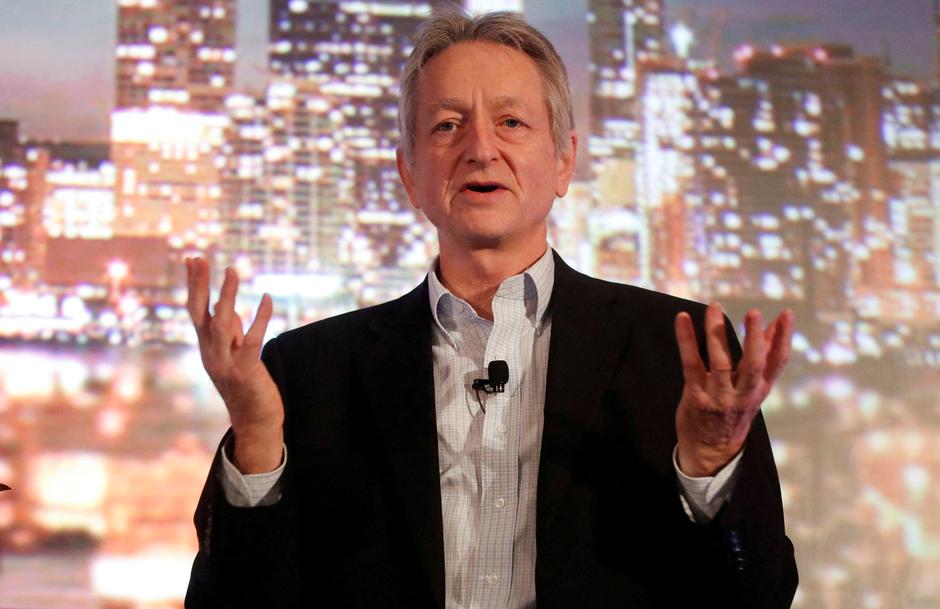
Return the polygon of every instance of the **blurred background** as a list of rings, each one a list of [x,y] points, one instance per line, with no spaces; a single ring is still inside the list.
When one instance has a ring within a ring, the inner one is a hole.
[[[274,295],[276,314],[269,333],[398,296],[420,281],[436,248],[434,231],[409,206],[395,171],[397,79],[413,30],[434,10],[454,2],[270,0],[4,0],[0,5],[0,480],[13,488],[0,494],[0,608],[180,608],[197,542],[190,518],[228,416],[202,369],[184,306],[183,257],[198,254],[238,269],[244,279],[239,308],[247,320],[263,291]],[[551,243],[571,264],[594,275],[724,304],[737,324],[752,305],[771,315],[788,306],[798,314],[794,359],[764,408],[782,481],[788,530],[802,570],[796,608],[940,608],[940,100],[938,54],[940,0],[575,0],[466,1],[468,10],[519,10],[556,43],[570,70],[581,142],[577,180],[551,215]]]

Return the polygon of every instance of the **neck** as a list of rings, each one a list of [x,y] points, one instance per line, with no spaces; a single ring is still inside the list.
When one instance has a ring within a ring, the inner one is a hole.
[[[449,291],[469,304],[483,318],[493,320],[492,300],[501,283],[507,278],[521,273],[539,260],[546,251],[547,245],[544,240],[527,248],[508,251],[487,248],[472,250],[451,247],[442,240],[439,262],[437,271],[439,279]]]

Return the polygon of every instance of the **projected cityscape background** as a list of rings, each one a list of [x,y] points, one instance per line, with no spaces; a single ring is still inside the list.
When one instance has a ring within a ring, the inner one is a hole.
[[[13,488],[0,494],[0,608],[181,607],[196,542],[191,515],[228,416],[201,366],[185,307],[184,257],[206,255],[217,271],[233,265],[243,277],[240,310],[246,320],[263,292],[273,294],[276,312],[268,334],[398,296],[420,282],[436,250],[434,229],[409,204],[396,174],[398,76],[416,26],[431,13],[460,3],[333,0],[99,0],[64,10],[65,2],[10,0],[0,7],[0,22],[20,24],[0,61],[0,481]],[[588,0],[557,2],[475,0],[461,3],[468,11],[520,10],[556,42],[571,71],[581,145],[577,179],[550,216],[550,243],[570,264],[590,274],[724,305],[737,323],[751,306],[772,315],[787,306],[797,313],[794,359],[764,408],[781,477],[788,532],[795,545],[802,579],[794,607],[940,607],[940,91],[937,75],[940,0],[779,2],[773,19],[742,0]],[[94,36],[61,27],[62,41],[83,40],[91,51],[63,44],[50,59],[43,20],[85,24],[78,13],[94,15]],[[869,8],[885,35],[875,43],[852,27]],[[87,73],[75,66],[84,54],[100,58]]]

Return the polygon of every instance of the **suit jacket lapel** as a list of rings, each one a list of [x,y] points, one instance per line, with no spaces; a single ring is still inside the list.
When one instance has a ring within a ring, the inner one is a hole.
[[[547,374],[543,432],[539,468],[537,507],[537,547],[543,547],[546,532],[552,527],[558,506],[571,481],[574,459],[588,432],[598,427],[602,399],[622,361],[626,341],[626,332],[620,323],[613,323],[613,312],[618,303],[611,290],[604,290],[601,283],[571,269],[555,253],[555,280],[552,298],[552,324]]]
[[[405,526],[410,528],[436,606],[444,608],[444,553],[431,338],[431,318],[427,283],[426,279],[419,287],[389,305],[384,314],[374,320],[372,328],[375,333],[374,349],[365,356],[366,378],[374,379],[366,390],[375,411],[377,424],[384,443],[393,480],[388,481],[396,490],[406,516]]]

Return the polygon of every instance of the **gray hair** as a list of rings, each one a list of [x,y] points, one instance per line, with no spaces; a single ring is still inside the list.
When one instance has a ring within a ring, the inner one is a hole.
[[[569,147],[569,133],[574,127],[574,117],[566,69],[560,57],[549,40],[515,13],[498,12],[472,17],[457,11],[448,11],[425,22],[414,35],[414,48],[403,67],[400,82],[399,125],[404,158],[408,166],[413,168],[418,90],[423,67],[435,56],[457,43],[477,41],[491,42],[512,48],[528,56],[533,62],[542,79],[553,139],[558,155]]]

